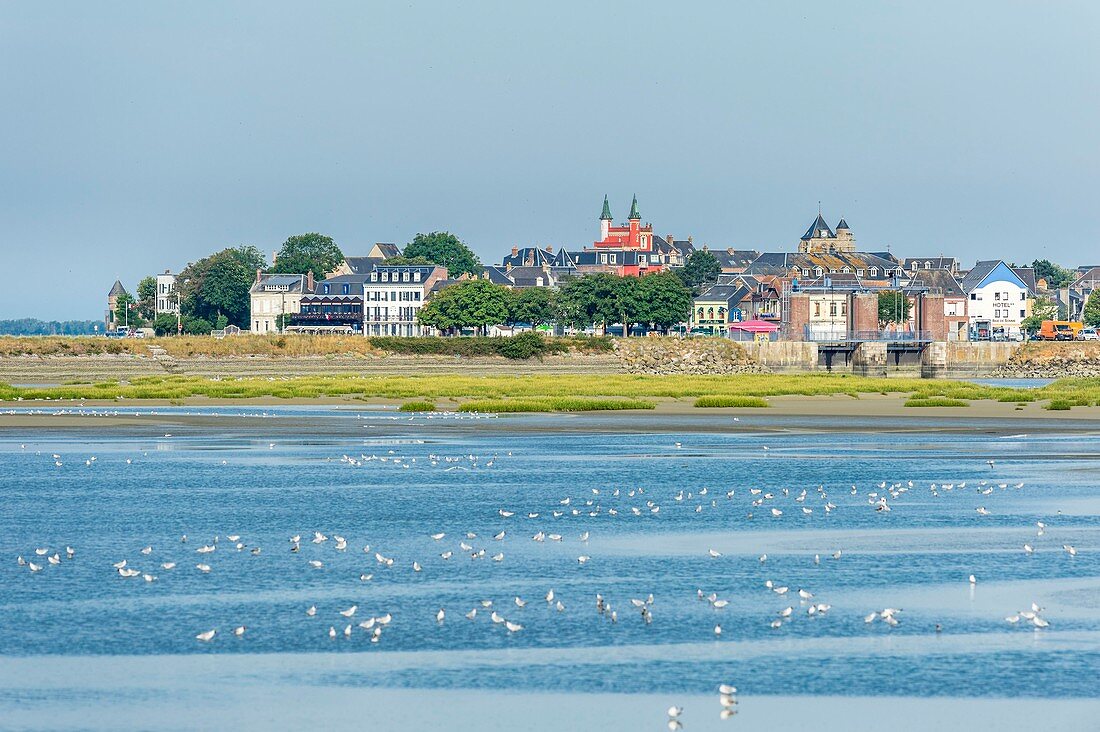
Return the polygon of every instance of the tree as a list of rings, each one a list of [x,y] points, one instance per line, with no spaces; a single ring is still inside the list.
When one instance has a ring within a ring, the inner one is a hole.
[[[1083,312],[1083,319],[1086,325],[1093,327],[1100,327],[1100,289],[1096,289],[1091,292],[1085,304]]]
[[[476,328],[482,331],[489,326],[506,322],[509,315],[509,291],[486,280],[468,280],[449,285],[438,292],[418,311],[417,318],[420,323],[447,332],[463,328]]]
[[[641,320],[645,308],[640,291],[640,281],[638,277],[628,276],[630,277],[617,277],[613,291],[613,307],[616,315],[615,319],[623,324],[623,337],[629,337],[632,324]]]
[[[196,317],[188,316],[182,318],[183,333],[194,335],[208,335],[214,329],[212,324],[208,319]]]
[[[685,320],[689,317],[692,304],[692,293],[674,272],[663,272],[646,275],[638,281],[639,297],[643,305],[640,319],[644,322],[651,323],[666,332],[672,326]]]
[[[1063,267],[1046,259],[1035,259],[1031,265],[1035,271],[1036,279],[1042,278],[1046,280],[1049,288],[1058,289],[1069,285],[1074,280],[1074,272]]]
[[[276,256],[275,261],[269,271],[275,273],[300,274],[304,275],[313,272],[316,278],[323,279],[343,262],[344,254],[331,237],[314,232],[289,237],[282,245]]]
[[[402,256],[407,258],[422,257],[434,264],[448,268],[449,277],[456,278],[463,274],[476,274],[481,272],[483,268],[477,256],[456,236],[448,232],[433,232],[428,234],[418,233],[402,252]]]
[[[676,271],[685,285],[691,289],[694,294],[699,294],[703,285],[716,282],[721,271],[721,267],[717,258],[709,250],[701,249],[693,252],[684,266]]]
[[[152,326],[157,336],[177,335],[177,316],[172,313],[162,313],[156,317],[153,322]]]
[[[912,305],[905,293],[898,291],[884,291],[879,293],[878,302],[878,318],[881,326],[893,323],[903,323],[908,321]]]
[[[140,281],[137,288],[137,309],[142,318],[150,321],[154,319],[156,315],[156,302],[157,288],[156,279],[151,276],[147,276]]]
[[[250,289],[255,279],[255,272],[264,267],[264,258],[261,252],[253,246],[242,246],[235,248],[228,248],[189,265],[181,272],[177,280],[182,313],[191,317],[204,319],[208,324],[224,314],[232,325],[248,328],[250,313]]]
[[[1058,305],[1051,298],[1045,297],[1039,297],[1034,300],[1032,307],[1032,314],[1021,321],[1021,329],[1028,333],[1029,335],[1033,335],[1039,331],[1043,320],[1054,320],[1058,318],[1059,310]]]
[[[137,303],[134,297],[128,293],[122,293],[116,298],[115,318],[116,326],[127,326],[133,329],[139,328],[144,326],[144,321],[141,316],[138,309]]]
[[[519,323],[528,323],[533,327],[550,323],[554,320],[555,309],[554,294],[549,288],[539,287],[512,290],[508,322],[512,324]]]

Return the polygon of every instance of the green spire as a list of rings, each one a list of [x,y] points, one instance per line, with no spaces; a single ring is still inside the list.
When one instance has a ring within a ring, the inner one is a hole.
[[[630,212],[629,216],[629,220],[640,220],[640,215],[638,211],[638,207],[636,195],[634,195]]]
[[[605,220],[612,221],[613,219],[610,211],[608,199],[606,193],[604,198],[602,213],[599,220]]]

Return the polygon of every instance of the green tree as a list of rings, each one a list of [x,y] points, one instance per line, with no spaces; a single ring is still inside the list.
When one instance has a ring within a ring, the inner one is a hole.
[[[1048,287],[1056,289],[1068,286],[1074,279],[1074,272],[1046,259],[1035,259],[1031,265],[1035,271],[1036,279],[1042,278],[1046,279]]]
[[[1034,300],[1032,307],[1032,314],[1021,321],[1021,328],[1030,335],[1033,335],[1039,331],[1043,320],[1053,320],[1058,319],[1059,309],[1057,303],[1050,298],[1046,297],[1039,297]]]
[[[615,315],[612,319],[623,323],[623,337],[629,337],[632,324],[642,320],[645,309],[645,304],[641,296],[640,278],[631,276],[617,277],[613,291],[613,308]]]
[[[143,319],[151,321],[156,317],[156,279],[151,276],[147,276],[140,281],[137,288],[137,309]]]
[[[434,232],[427,234],[418,233],[402,252],[402,256],[406,258],[422,257],[434,264],[448,268],[449,277],[456,278],[463,274],[479,274],[483,268],[477,256],[456,236],[448,232]]]
[[[881,291],[878,298],[878,318],[881,326],[893,323],[903,323],[908,321],[912,305],[905,293],[898,291]]]
[[[145,323],[140,314],[137,302],[133,296],[128,293],[123,293],[117,297],[115,312],[116,325],[123,326],[128,326],[132,329],[143,327]]]
[[[162,313],[156,317],[153,322],[152,326],[157,336],[177,335],[177,315],[170,313]]]
[[[205,318],[189,316],[182,317],[182,324],[184,333],[192,335],[209,335],[214,328],[212,323]]]
[[[305,275],[312,271],[317,279],[323,279],[343,262],[345,256],[332,238],[315,232],[290,236],[282,245],[276,256],[275,261],[269,271],[275,273],[300,274]]]
[[[640,319],[644,322],[651,323],[665,332],[672,326],[684,321],[689,317],[692,304],[692,293],[674,272],[661,272],[644,276],[638,281],[639,296],[643,305]]]
[[[553,322],[555,311],[555,300],[553,291],[548,288],[540,287],[534,287],[511,291],[511,298],[508,323],[528,323],[535,327]]]
[[[704,285],[716,282],[721,271],[721,267],[717,258],[709,250],[701,249],[693,252],[683,267],[675,270],[686,286],[690,288],[693,294],[699,294]]]
[[[250,312],[250,289],[255,280],[255,273],[265,265],[262,253],[253,246],[242,246],[235,248],[228,248],[188,265],[180,274],[177,280],[183,313],[193,318],[201,318],[209,324],[224,314],[230,323],[244,328],[248,327]]]
[[[1100,289],[1096,289],[1091,292],[1086,302],[1083,312],[1083,320],[1088,326],[1095,327],[1100,327]]]
[[[450,285],[437,292],[418,312],[419,323],[448,332],[463,328],[475,328],[482,332],[489,326],[508,322],[510,297],[507,290],[486,280],[467,280]]]

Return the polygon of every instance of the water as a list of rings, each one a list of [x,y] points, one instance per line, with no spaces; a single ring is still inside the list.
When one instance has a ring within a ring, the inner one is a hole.
[[[1040,388],[1052,383],[1056,380],[1052,378],[975,378],[967,380],[981,385],[1021,389]]]
[[[736,683],[743,694],[768,694],[1096,698],[1093,670],[1100,667],[1100,441],[1085,423],[984,422],[960,431],[959,422],[913,417],[914,431],[899,431],[897,421],[868,420],[839,427],[826,419],[637,414],[488,417],[418,416],[312,407],[157,408],[162,424],[150,426],[148,409],[15,410],[57,415],[57,427],[0,431],[0,501],[6,517],[0,539],[0,667],[0,678],[88,667],[84,657],[109,657],[117,669],[178,668],[182,687],[196,658],[221,657],[218,668],[268,688],[285,682],[285,666],[323,667],[309,682],[327,688],[704,694],[721,682]],[[70,684],[33,688],[0,681],[0,710],[46,710],[78,700],[90,710],[107,710],[113,693]],[[1044,607],[1045,630],[1004,620],[1034,602]],[[882,513],[869,506],[882,481],[907,488]],[[376,644],[354,623],[389,613],[393,619]],[[899,607],[897,627],[863,621],[868,612]],[[157,579],[121,578],[111,564],[122,560]],[[350,623],[337,612],[357,604],[351,639],[327,637]],[[599,592],[617,612],[616,624],[594,609]],[[512,634],[489,618],[492,609],[524,628]],[[630,602],[653,595],[650,625]],[[697,596],[698,589],[730,601],[719,611]],[[34,552],[42,546],[62,553],[56,567]],[[38,574],[16,564],[17,554],[44,566]],[[219,633],[211,643],[196,642],[195,634],[215,627]],[[144,418],[116,425],[108,415],[136,414]],[[825,614],[807,615],[811,602],[832,605]],[[768,579],[790,590],[782,597],[764,586]],[[778,629],[769,625],[789,606],[792,614]],[[347,538],[347,551],[335,550],[333,534]],[[301,534],[300,552],[289,551],[293,534]],[[195,553],[218,536],[216,552]],[[813,592],[812,602],[799,601],[798,588]],[[543,599],[551,588],[563,611]],[[314,530],[331,538],[314,545]],[[375,551],[395,561],[379,565]]]

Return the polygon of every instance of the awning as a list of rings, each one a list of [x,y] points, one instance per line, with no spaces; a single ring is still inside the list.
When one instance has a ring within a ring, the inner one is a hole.
[[[727,327],[731,330],[739,330],[751,333],[769,333],[777,331],[780,327],[776,324],[761,320],[750,320],[730,323]]]

